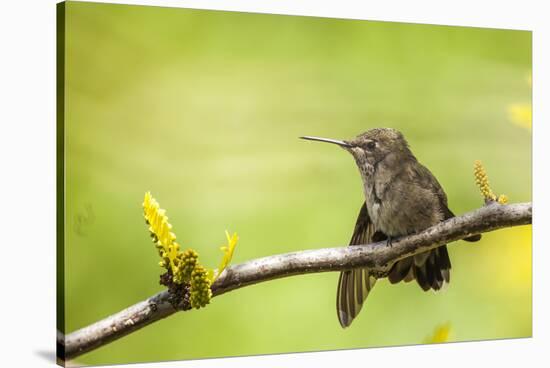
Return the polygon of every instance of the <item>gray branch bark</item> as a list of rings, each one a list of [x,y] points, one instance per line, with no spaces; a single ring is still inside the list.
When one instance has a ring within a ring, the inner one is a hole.
[[[502,205],[493,203],[479,209],[437,224],[417,234],[407,236],[396,239],[391,247],[387,246],[385,241],[366,245],[300,251],[261,258],[232,266],[225,270],[212,286],[213,295],[217,296],[239,288],[275,279],[297,275],[313,273],[339,271],[361,267],[366,267],[376,270],[385,271],[396,261],[472,235],[497,230],[502,228],[530,224],[532,220],[532,203]],[[65,359],[71,359],[93,350],[177,312],[169,302],[169,293],[164,291],[93,324],[78,330],[58,339],[58,343],[65,347]]]

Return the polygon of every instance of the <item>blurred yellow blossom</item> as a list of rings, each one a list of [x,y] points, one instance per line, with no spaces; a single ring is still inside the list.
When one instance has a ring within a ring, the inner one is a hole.
[[[448,342],[449,340],[451,329],[451,325],[448,321],[447,323],[437,326],[434,331],[433,334],[425,338],[424,341],[425,344],[440,343]]]
[[[525,104],[517,103],[515,104],[511,104],[508,108],[509,119],[515,124],[521,127],[531,130],[532,126],[532,111],[531,104]]]
[[[531,103],[515,103],[508,106],[508,113],[510,121],[517,125],[526,129],[531,130],[532,128],[532,107]],[[532,77],[529,75],[527,79],[527,82],[530,88],[532,87]]]

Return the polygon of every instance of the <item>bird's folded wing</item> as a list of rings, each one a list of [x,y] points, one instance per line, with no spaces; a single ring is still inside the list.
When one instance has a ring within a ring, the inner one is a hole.
[[[341,272],[339,279],[337,291],[337,312],[339,321],[342,327],[347,327],[359,313],[366,298],[376,282],[376,278],[370,274],[368,269],[362,268]],[[375,232],[374,226],[370,220],[365,203],[363,203],[355,227],[350,243],[350,245],[362,245],[372,243]]]

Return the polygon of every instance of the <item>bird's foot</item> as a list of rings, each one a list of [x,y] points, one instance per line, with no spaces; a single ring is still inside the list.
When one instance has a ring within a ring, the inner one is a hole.
[[[386,245],[389,247],[392,247],[393,241],[394,238],[390,236],[387,237],[387,241]]]

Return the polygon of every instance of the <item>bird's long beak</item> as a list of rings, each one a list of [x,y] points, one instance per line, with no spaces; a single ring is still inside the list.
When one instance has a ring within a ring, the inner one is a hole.
[[[334,144],[338,145],[345,148],[349,148],[352,147],[349,143],[339,140],[310,136],[302,136],[301,139],[316,141]]]

